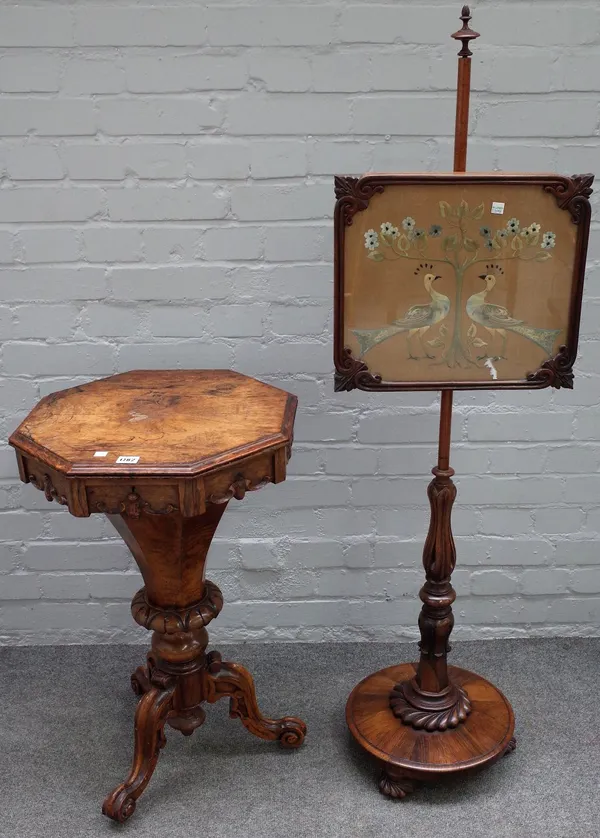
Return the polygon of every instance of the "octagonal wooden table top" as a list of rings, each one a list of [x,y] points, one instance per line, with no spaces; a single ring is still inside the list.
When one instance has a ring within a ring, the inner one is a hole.
[[[42,399],[11,437],[11,445],[68,475],[166,473],[199,474],[218,465],[290,441],[296,398],[286,392],[238,373],[227,370],[163,370],[128,372],[54,393]],[[137,463],[117,464],[118,457],[139,457]]]
[[[124,373],[54,393],[41,400],[8,440],[17,451],[20,478],[45,492],[46,498],[67,506],[72,514],[83,518],[94,512],[135,514],[140,509],[161,515],[164,510],[180,512],[185,518],[203,514],[207,505],[243,497],[246,492],[285,480],[287,462],[290,457],[297,398],[291,394],[230,370],[161,370]]]

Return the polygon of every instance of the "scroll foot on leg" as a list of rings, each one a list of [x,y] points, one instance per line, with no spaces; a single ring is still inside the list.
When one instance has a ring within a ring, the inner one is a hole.
[[[103,814],[120,823],[125,822],[135,811],[136,801],[145,789],[155,769],[160,749],[165,745],[164,725],[172,704],[174,685],[159,687],[151,685],[149,690],[143,696],[138,703],[135,716],[135,730],[134,753],[131,771],[125,782],[116,787],[106,798],[102,808]]]
[[[513,736],[509,741],[504,751],[503,756],[505,756],[511,753],[515,750],[517,745],[517,741],[515,737]]]
[[[406,777],[390,773],[387,769],[383,769],[378,784],[380,793],[393,799],[403,800],[406,796],[414,791],[415,787],[415,782]]]
[[[254,735],[264,740],[278,740],[283,747],[292,749],[300,747],[305,737],[306,731],[306,723],[295,717],[284,717],[280,719],[272,719],[264,717],[258,707],[253,679],[249,672],[239,664],[220,661],[213,652],[212,672],[206,674],[209,686],[207,700],[212,703],[223,697],[230,697],[230,717],[240,719],[245,727]]]

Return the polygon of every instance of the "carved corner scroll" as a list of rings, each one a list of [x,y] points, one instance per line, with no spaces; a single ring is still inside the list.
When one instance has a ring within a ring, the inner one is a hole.
[[[573,389],[574,378],[573,369],[575,357],[569,353],[567,346],[563,345],[555,357],[544,362],[536,372],[528,374],[527,379],[531,384],[538,384],[543,387],[550,386],[558,389],[562,388]]]
[[[369,389],[369,385],[376,386],[381,383],[381,376],[372,374],[368,369],[367,365],[364,361],[354,358],[351,349],[347,347],[343,350],[341,363],[336,366],[336,370],[334,380],[334,388],[336,392],[345,391],[349,391],[357,387],[365,389]]]
[[[559,207],[569,211],[575,224],[579,224],[584,218],[589,218],[591,210],[589,200],[592,193],[592,186],[595,176],[589,173],[581,175],[574,175],[570,178],[564,178],[559,181],[545,185],[544,190],[554,195]]]
[[[341,211],[345,226],[352,225],[354,215],[359,211],[363,211],[368,207],[370,199],[376,194],[384,192],[384,186],[380,184],[365,183],[361,183],[361,179],[354,177],[335,176],[334,181],[335,196],[338,201],[338,205]]]

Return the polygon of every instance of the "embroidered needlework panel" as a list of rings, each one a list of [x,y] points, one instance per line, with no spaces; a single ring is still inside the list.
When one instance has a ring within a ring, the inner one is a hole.
[[[385,183],[383,191],[370,195],[366,208],[355,212],[350,225],[343,225],[342,330],[344,347],[350,347],[353,357],[364,362],[371,374],[381,376],[383,382],[457,382],[523,381],[568,342],[572,310],[573,286],[584,266],[578,264],[578,236],[584,233],[568,211],[558,205],[557,197],[538,183],[458,182],[443,183]]]

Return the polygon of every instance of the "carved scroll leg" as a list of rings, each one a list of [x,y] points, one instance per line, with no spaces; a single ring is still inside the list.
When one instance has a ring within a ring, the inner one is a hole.
[[[416,782],[400,774],[397,774],[390,769],[383,768],[378,784],[380,793],[393,799],[402,800],[409,794],[415,790]]]
[[[517,745],[517,741],[515,737],[513,736],[509,741],[504,751],[503,756],[505,756],[511,753],[516,749]]]
[[[264,740],[278,740],[284,748],[298,748],[305,738],[306,724],[296,717],[285,717],[276,720],[264,717],[258,707],[253,679],[249,672],[241,665],[229,662],[221,662],[216,653],[212,653],[211,674],[207,673],[208,685],[207,700],[212,703],[225,696],[230,698],[230,717],[240,719],[245,727],[254,735]]]
[[[174,684],[164,687],[152,686],[139,701],[135,716],[135,741],[132,768],[125,782],[117,786],[106,798],[102,808],[103,814],[122,824],[135,812],[137,798],[143,793],[155,769],[160,749],[165,746],[164,725],[172,704]]]

